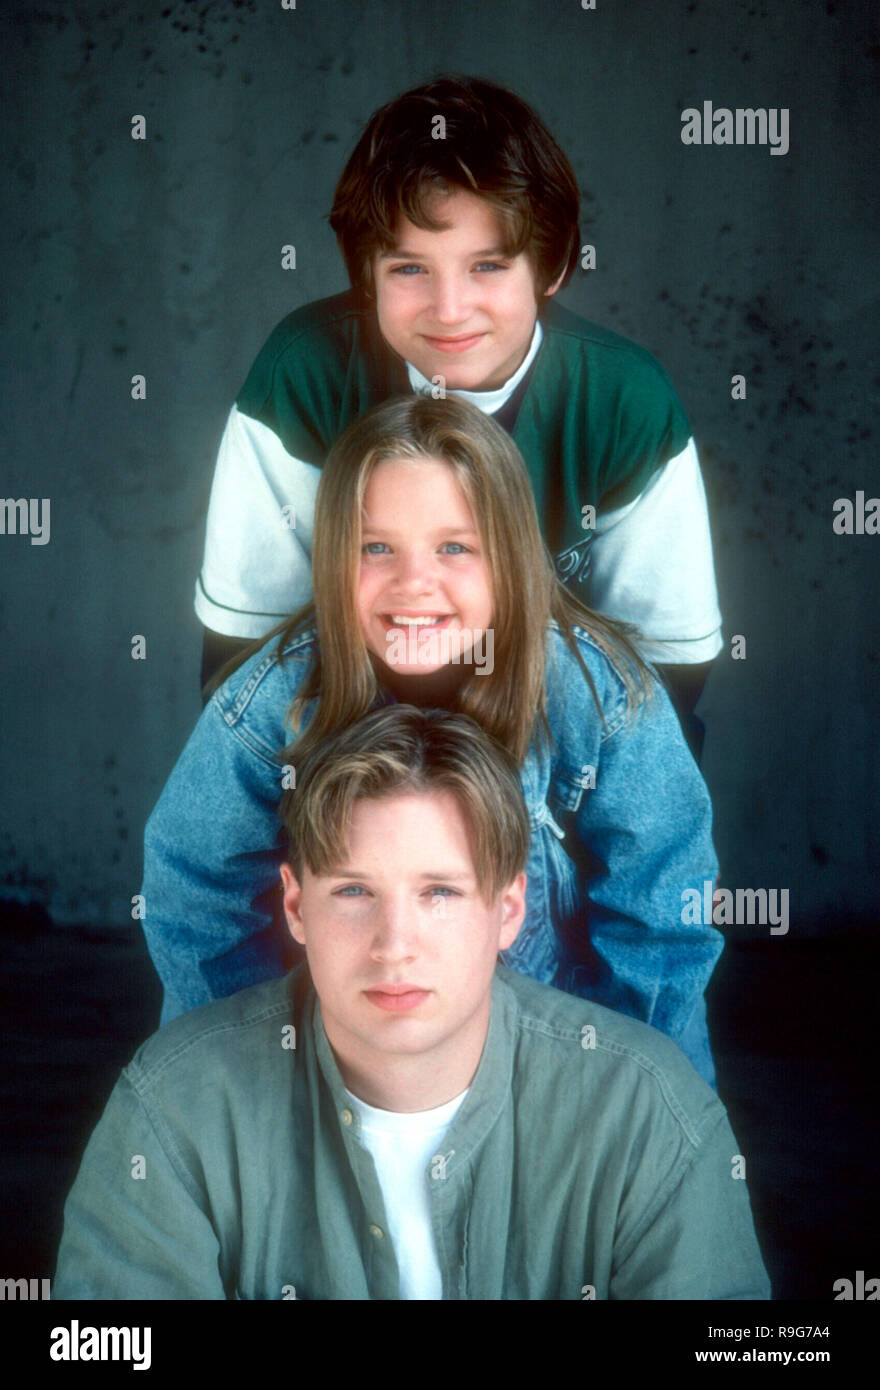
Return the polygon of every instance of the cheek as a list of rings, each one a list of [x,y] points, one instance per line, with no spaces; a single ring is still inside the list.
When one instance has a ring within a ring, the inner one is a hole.
[[[344,982],[352,967],[357,946],[352,922],[340,923],[334,919],[334,913],[325,914],[320,934],[313,933],[309,945],[309,955],[310,965],[317,984],[331,992],[336,985]]]
[[[466,1011],[481,997],[485,989],[487,979],[491,976],[498,951],[497,945],[487,937],[481,939],[479,945],[471,939],[464,940],[461,950],[449,966],[450,972],[456,976],[458,1004]]]
[[[537,317],[538,307],[535,297],[534,285],[531,276],[527,274],[508,284],[502,310],[512,330],[523,336],[531,327],[532,331]]]
[[[381,333],[387,338],[392,337],[404,327],[407,319],[408,296],[404,293],[395,292],[395,287],[382,283],[377,289],[376,297],[377,315]]]
[[[380,330],[384,331],[387,322],[389,317],[388,308],[388,297],[385,289],[377,284],[375,292],[376,298],[376,309]]]
[[[473,606],[479,609],[481,613],[485,615],[486,621],[483,625],[488,626],[494,611],[494,603],[492,581],[485,564],[473,577],[471,585],[471,599]]]
[[[362,565],[359,572],[357,587],[356,606],[362,627],[367,625],[374,601],[381,589],[381,579],[376,570]]]

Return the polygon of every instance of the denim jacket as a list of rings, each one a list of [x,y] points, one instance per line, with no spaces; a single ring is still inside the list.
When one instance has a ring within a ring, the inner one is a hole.
[[[547,637],[547,704],[551,743],[536,737],[520,773],[531,824],[526,917],[518,938],[502,959],[517,971],[651,1024],[675,1039],[707,1081],[714,1081],[702,996],[724,941],[715,926],[682,924],[683,893],[716,879],[709,796],[664,690],[657,684],[629,719],[623,677],[587,632],[574,629],[604,715],[600,718],[589,684],[559,629],[551,623]],[[166,993],[163,1020],[284,972],[298,956],[280,915],[279,864],[285,857],[285,835],[276,810],[284,786],[280,751],[292,738],[284,716],[312,665],[317,639],[311,630],[290,640],[280,662],[275,637],[231,676],[206,706],[146,826],[143,929]]]

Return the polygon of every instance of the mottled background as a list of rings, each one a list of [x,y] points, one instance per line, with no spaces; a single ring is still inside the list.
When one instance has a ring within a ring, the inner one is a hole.
[[[824,1202],[800,1189],[797,1219],[836,1240],[850,1218],[853,1245],[815,1255],[818,1296],[858,1253],[869,1209],[830,1210],[835,1182],[858,1192],[866,1130],[860,1077],[867,1076],[877,873],[877,537],[833,534],[833,500],[880,491],[873,434],[877,397],[876,172],[878,36],[872,3],[604,0],[588,12],[577,1],[299,0],[295,12],[264,2],[5,4],[2,15],[2,96],[7,174],[0,238],[6,282],[1,494],[51,498],[51,543],[0,535],[3,680],[0,898],[5,902],[9,1077],[41,1067],[41,1086],[53,1083],[39,1040],[64,1023],[77,1035],[55,1080],[58,1098],[86,1074],[98,1109],[118,1065],[154,1019],[155,991],[131,930],[131,896],[139,890],[143,823],[198,713],[199,625],[191,609],[215,451],[229,406],[266,334],[291,307],[345,288],[344,271],[325,217],[343,160],[372,109],[440,70],[476,72],[514,88],[537,108],[570,155],[583,189],[584,238],[597,246],[598,269],[577,275],[563,302],[651,349],[669,370],[693,422],[709,494],[726,637],[746,636],[747,660],[719,659],[700,706],[725,884],[790,890],[790,936],[738,926],[716,994],[716,1038],[726,1040],[732,1113],[747,1125],[772,1093],[790,1116],[774,1136],[754,1139],[768,1215],[812,1171],[796,1140],[803,1110],[827,1119]],[[33,1238],[31,1274],[44,1273],[58,1216],[32,1193],[36,1140],[66,1184],[79,1140],[49,1135],[56,1104],[12,1099],[21,1135],[10,1189],[50,1232]],[[717,106],[790,108],[790,152],[779,158],[766,147],[684,147],[679,113],[707,99]],[[809,1286],[790,1251],[773,1257],[782,1286],[797,1297]],[[131,401],[132,374],[147,376],[147,401]],[[730,399],[732,374],[746,374],[747,400]],[[281,270],[280,247],[296,245],[297,270]],[[147,140],[131,141],[132,115],[146,116]],[[147,660],[131,660],[132,635],[146,636]]]

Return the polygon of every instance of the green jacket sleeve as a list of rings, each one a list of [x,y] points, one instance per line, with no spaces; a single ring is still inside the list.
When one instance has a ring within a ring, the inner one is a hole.
[[[218,1268],[219,1247],[205,1196],[194,1176],[183,1169],[169,1134],[162,1135],[132,1081],[133,1067],[122,1074],[89,1144],[65,1207],[63,1232],[52,1293],[55,1300],[216,1300],[228,1297]]]
[[[657,1129],[646,1146],[630,1195],[623,1201],[609,1297],[619,1300],[764,1300],[770,1297],[769,1284],[756,1238],[745,1177],[745,1163],[725,1115],[713,1105],[714,1119],[692,1148],[689,1160],[680,1153],[675,1164],[668,1163],[669,1151]]]

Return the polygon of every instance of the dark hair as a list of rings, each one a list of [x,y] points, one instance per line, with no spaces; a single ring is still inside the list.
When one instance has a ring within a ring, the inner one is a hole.
[[[353,286],[372,292],[372,255],[393,248],[397,221],[401,212],[420,229],[440,230],[445,224],[430,216],[426,205],[439,188],[459,187],[479,195],[493,205],[506,240],[505,253],[512,256],[526,250],[533,266],[539,296],[562,275],[566,283],[577,263],[580,243],[579,222],[580,195],[575,175],[565,155],[537,114],[515,94],[483,78],[442,76],[393,100],[373,114],[349,159],[337,186],[330,218]]]
[[[450,792],[456,799],[469,829],[475,874],[485,901],[491,901],[525,866],[530,840],[530,823],[514,758],[471,719],[463,714],[398,705],[378,709],[354,724],[336,731],[315,744],[296,771],[296,784],[285,792],[278,809],[288,831],[290,863],[301,882],[303,865],[319,876],[329,873],[344,860],[354,808],[356,802],[412,793]]]

